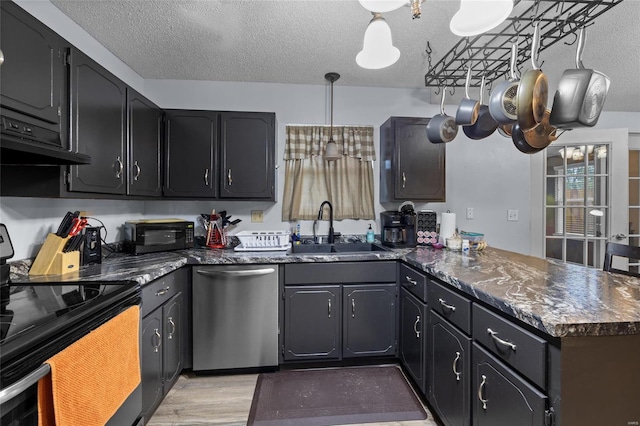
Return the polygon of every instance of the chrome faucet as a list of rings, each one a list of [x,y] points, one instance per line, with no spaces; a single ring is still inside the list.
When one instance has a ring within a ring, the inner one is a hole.
[[[334,239],[333,216],[333,208],[331,203],[327,200],[328,201],[323,201],[320,207],[317,220],[322,220],[323,216],[323,210],[325,205],[328,205],[329,209],[330,216],[329,219],[329,224],[328,243],[332,244],[334,243]]]

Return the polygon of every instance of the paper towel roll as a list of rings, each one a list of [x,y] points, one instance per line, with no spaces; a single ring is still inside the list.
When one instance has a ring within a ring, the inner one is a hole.
[[[446,239],[450,237],[455,233],[456,227],[456,213],[441,213],[441,221],[440,228],[439,239],[442,244],[446,244]]]

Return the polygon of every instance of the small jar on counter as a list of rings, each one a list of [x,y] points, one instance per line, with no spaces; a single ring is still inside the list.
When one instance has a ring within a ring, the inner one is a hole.
[[[470,249],[470,241],[467,239],[463,239],[462,242],[462,252],[465,253],[469,253]]]

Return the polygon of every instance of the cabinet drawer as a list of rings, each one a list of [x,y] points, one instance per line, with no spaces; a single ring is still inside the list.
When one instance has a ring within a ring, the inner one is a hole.
[[[383,261],[381,262],[345,262],[325,263],[303,264],[289,264],[285,265],[285,284],[316,284],[339,283],[388,283],[396,281],[396,261]]]
[[[471,334],[471,301],[440,284],[432,279],[429,286],[430,290],[430,301],[431,309],[441,315],[459,328],[467,334]]]
[[[404,287],[421,300],[427,303],[427,289],[428,291],[427,282],[428,280],[427,275],[406,265],[401,264],[399,270],[399,281],[402,287]]]
[[[473,338],[487,348],[499,358],[517,370],[542,388],[546,388],[546,365],[547,341],[531,333],[511,322],[474,303],[472,308],[473,322]]]
[[[182,283],[186,282],[187,278],[187,269],[180,269],[169,274],[152,282],[142,286],[142,306],[141,310],[143,319],[147,315],[152,312],[158,307],[170,299],[180,291],[180,287]]]

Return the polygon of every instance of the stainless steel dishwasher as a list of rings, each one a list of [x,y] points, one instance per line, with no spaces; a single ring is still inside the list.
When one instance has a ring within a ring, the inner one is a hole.
[[[193,284],[193,371],[273,366],[278,366],[278,266],[266,265],[226,265],[224,266],[194,266]]]

